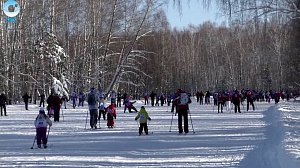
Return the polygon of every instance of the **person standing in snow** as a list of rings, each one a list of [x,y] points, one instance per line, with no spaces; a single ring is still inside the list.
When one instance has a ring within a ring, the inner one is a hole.
[[[97,95],[96,92],[95,88],[91,88],[90,91],[90,93],[88,95],[88,103],[90,114],[90,124],[91,128],[93,128],[97,129],[97,125],[98,111],[98,106],[99,100]]]
[[[0,104],[1,112],[1,116],[3,116],[3,110],[4,112],[4,116],[7,116],[6,109],[7,98],[5,94],[3,93],[1,93],[0,98]]]
[[[111,100],[111,104],[116,104],[116,92],[113,90],[112,89],[110,96]]]
[[[73,103],[73,107],[75,110],[77,98],[77,94],[75,90],[74,90],[71,95],[71,98]]]
[[[109,128],[113,128],[114,126],[114,119],[116,119],[116,110],[114,106],[114,104],[112,104],[108,106],[107,109],[107,127]]]
[[[78,107],[81,106],[83,107],[85,97],[82,91],[79,92],[78,101],[79,99]]]
[[[105,120],[106,115],[106,111],[105,104],[101,102],[100,101],[99,109],[99,113],[98,120],[102,119],[101,118],[101,114],[103,116],[103,120]]]
[[[47,102],[50,110],[53,109],[54,111],[54,122],[59,122],[60,114],[60,110],[62,102],[58,94],[56,92],[55,94],[53,93],[48,97]]]
[[[48,124],[49,126],[49,130],[52,125],[52,123],[48,116],[46,115],[43,107],[41,107],[39,111],[39,113],[34,122],[34,124],[36,128],[36,139],[38,147],[39,148],[41,148],[42,141],[43,143],[43,147],[46,148],[47,148],[47,136],[46,136]]]
[[[247,104],[247,112],[249,109],[249,105],[252,105],[253,111],[255,110],[254,101],[254,96],[253,91],[249,90],[246,92]]]
[[[28,105],[29,99],[32,97],[28,95],[27,92],[22,96],[22,97],[25,104],[25,109],[28,110]]]
[[[144,130],[145,134],[148,135],[148,127],[147,122],[148,120],[151,121],[151,119],[148,114],[147,111],[146,111],[144,106],[143,105],[135,118],[136,122],[139,118],[140,125],[139,130],[139,135],[141,135],[143,130]]]
[[[40,97],[40,104],[39,106],[40,108],[43,104],[43,107],[45,107],[44,102],[45,104],[45,94],[42,93],[39,97]]]
[[[234,110],[236,114],[238,112],[241,113],[240,108],[241,98],[241,94],[239,94],[238,90],[235,90],[233,95],[232,98],[232,102],[234,105]]]
[[[182,117],[184,121],[184,132],[187,133],[189,132],[188,127],[188,115],[189,105],[187,105],[191,103],[191,100],[187,93],[180,89],[178,89],[176,94],[176,98],[173,101],[171,112],[174,112],[174,108],[176,111],[177,114],[178,112],[178,124],[179,134],[182,134],[183,131],[182,126]]]
[[[121,107],[121,101],[122,97],[120,92],[118,92],[117,97],[117,103],[116,107]]]

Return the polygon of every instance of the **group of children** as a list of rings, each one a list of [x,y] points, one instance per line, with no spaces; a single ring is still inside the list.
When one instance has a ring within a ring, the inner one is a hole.
[[[34,124],[36,128],[36,135],[35,139],[37,143],[38,148],[41,148],[42,143],[44,148],[47,148],[47,141],[48,137],[47,132],[47,128],[52,126],[52,122],[49,117],[45,113],[45,111],[43,107],[41,107],[37,116],[34,122]],[[113,128],[114,126],[114,119],[116,119],[116,109],[114,105],[115,104],[110,104],[106,109],[103,102],[101,102],[99,106],[99,113],[98,120],[100,120],[102,114],[103,120],[107,120],[107,124],[108,128]],[[140,124],[139,131],[139,135],[142,135],[143,129],[145,133],[147,136],[148,134],[148,128],[147,123],[148,119],[150,121],[151,119],[148,114],[144,106],[143,105],[135,118],[136,122],[138,119]]]
[[[114,119],[116,119],[116,109],[113,103],[106,108],[103,102],[101,102],[99,106],[99,114],[98,119],[99,121],[102,115],[104,121],[105,120],[107,115],[107,124],[108,128],[113,128],[114,126]],[[148,128],[147,123],[148,119],[150,121],[151,119],[148,114],[144,106],[143,105],[135,118],[136,122],[139,118],[140,125],[139,130],[139,135],[141,135],[144,129],[145,134],[148,135]],[[137,111],[136,108],[135,110]]]

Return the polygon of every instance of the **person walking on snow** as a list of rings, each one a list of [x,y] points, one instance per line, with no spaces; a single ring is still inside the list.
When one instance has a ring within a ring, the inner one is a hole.
[[[139,118],[140,125],[139,130],[139,135],[141,135],[143,130],[144,130],[145,134],[148,135],[148,129],[147,120],[151,121],[151,119],[148,114],[147,111],[146,111],[144,106],[143,105],[135,118],[136,122]]]
[[[98,106],[99,100],[97,95],[96,92],[95,88],[91,88],[90,91],[90,93],[88,95],[88,104],[90,115],[90,127],[93,128],[97,129],[97,125],[98,111]]]
[[[184,121],[184,132],[187,133],[189,132],[188,127],[188,115],[189,105],[187,105],[191,103],[191,100],[187,93],[183,91],[180,89],[178,89],[176,94],[176,98],[173,101],[171,112],[174,112],[174,108],[176,111],[177,114],[178,112],[178,124],[179,134],[182,134],[183,131],[182,126],[182,117]]]
[[[47,148],[47,136],[46,136],[48,124],[49,126],[49,130],[52,125],[52,123],[48,116],[46,115],[43,107],[41,107],[39,111],[39,113],[36,118],[34,122],[34,124],[36,128],[36,139],[38,147],[39,148],[41,148],[41,144],[43,143],[43,147],[46,148]]]

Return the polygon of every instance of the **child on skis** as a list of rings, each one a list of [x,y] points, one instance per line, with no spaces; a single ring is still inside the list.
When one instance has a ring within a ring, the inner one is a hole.
[[[140,125],[139,130],[139,135],[141,135],[144,128],[144,130],[145,134],[148,135],[148,131],[147,120],[149,120],[150,122],[151,119],[148,114],[147,111],[146,111],[144,106],[142,106],[140,111],[138,113],[136,117],[135,118],[136,122],[139,118]]]
[[[114,104],[112,104],[108,106],[107,109],[107,124],[108,128],[113,128],[114,126],[114,119],[116,119],[116,110],[114,106]]]
[[[101,118],[101,114],[103,116],[103,120],[107,119],[106,118],[106,110],[105,105],[102,101],[99,106],[99,113],[98,120],[102,119]]]
[[[39,111],[39,113],[34,122],[34,124],[36,128],[36,139],[38,147],[39,148],[41,148],[41,142],[43,142],[43,147],[46,148],[47,148],[47,139],[48,137],[46,135],[47,131],[47,127],[49,124],[49,130],[52,125],[52,123],[48,116],[45,113],[44,108],[41,107]]]

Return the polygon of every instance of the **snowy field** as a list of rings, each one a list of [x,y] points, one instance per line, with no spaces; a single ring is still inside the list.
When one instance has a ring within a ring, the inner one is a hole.
[[[242,114],[225,112],[221,114],[217,114],[216,108],[210,105],[198,105],[194,99],[190,107],[193,127],[189,118],[189,127],[190,133],[186,135],[178,135],[177,122],[177,116],[175,116],[170,130],[172,115],[168,106],[158,107],[145,106],[152,120],[149,124],[149,136],[138,136],[138,125],[134,118],[137,113],[123,113],[123,108],[118,108],[115,123],[116,128],[108,129],[104,120],[101,119],[101,129],[89,130],[89,123],[86,126],[87,106],[74,109],[69,105],[69,109],[64,109],[59,123],[53,123],[49,136],[48,149],[31,148],[35,135],[35,130],[33,122],[40,108],[36,105],[29,105],[29,111],[24,110],[24,105],[15,105],[7,106],[7,117],[0,117],[0,167],[89,167],[211,167],[235,167],[258,168],[299,168],[300,162],[300,103],[288,102],[281,102],[277,105],[265,103],[256,103],[256,111],[245,112],[245,107],[241,106]],[[135,105],[139,110],[143,102],[138,102]]]

